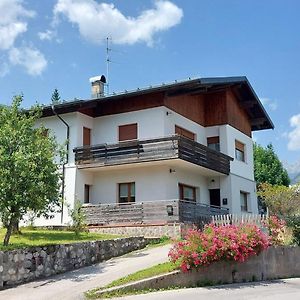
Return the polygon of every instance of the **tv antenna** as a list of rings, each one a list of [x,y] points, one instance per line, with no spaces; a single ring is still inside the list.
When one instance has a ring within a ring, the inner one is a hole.
[[[107,94],[109,94],[109,75],[111,59],[110,58],[110,53],[112,50],[110,46],[111,38],[112,37],[107,37],[106,40],[106,79],[107,85],[106,83],[107,87]]]

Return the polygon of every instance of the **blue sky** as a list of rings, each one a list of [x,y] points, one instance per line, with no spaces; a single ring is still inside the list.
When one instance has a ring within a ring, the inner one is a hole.
[[[36,102],[47,104],[54,88],[58,88],[63,99],[86,98],[90,96],[89,77],[106,73],[105,56],[105,36],[111,36],[110,91],[128,90],[190,77],[235,76],[246,75],[265,106],[275,125],[275,130],[256,132],[253,138],[263,145],[272,142],[281,160],[286,161],[293,165],[300,162],[300,67],[300,20],[299,16],[300,0],[253,0],[249,1],[231,0],[159,0],[125,0],[103,2],[98,0],[49,0],[45,1],[31,0],[0,0],[0,102],[6,104],[10,103],[12,95],[24,93],[24,106],[27,107]]]

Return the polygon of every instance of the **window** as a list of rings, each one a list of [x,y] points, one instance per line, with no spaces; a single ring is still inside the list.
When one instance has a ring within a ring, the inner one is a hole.
[[[176,125],[175,126],[175,134],[182,136],[195,141],[195,137],[196,137],[195,133],[189,131]]]
[[[247,212],[248,210],[248,193],[244,192],[241,191],[240,193],[240,197],[241,211],[243,212]]]
[[[220,147],[219,136],[215,136],[213,137],[208,137],[207,140],[207,144],[209,148],[217,151],[220,151]]]
[[[84,187],[84,203],[90,203],[90,185],[85,184]]]
[[[84,127],[83,128],[83,146],[87,146],[91,145],[91,129]]]
[[[119,141],[133,140],[137,139],[137,123],[133,123],[135,124],[131,124],[123,125],[119,126]]]
[[[240,161],[245,162],[245,145],[242,143],[236,140],[235,141],[235,158]]]
[[[194,187],[182,184],[179,184],[179,195],[181,200],[191,201],[196,202],[196,188]]]
[[[119,183],[119,203],[126,203],[135,202],[135,183],[133,182],[129,183]]]

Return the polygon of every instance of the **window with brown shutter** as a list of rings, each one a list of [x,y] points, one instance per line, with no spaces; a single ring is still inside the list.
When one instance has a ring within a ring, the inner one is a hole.
[[[245,162],[245,145],[237,140],[235,140],[235,158],[240,161]]]
[[[175,126],[175,134],[188,138],[188,139],[195,140],[195,133],[192,132],[180,127],[176,125]]]
[[[122,141],[133,140],[137,139],[137,123],[133,123],[135,124],[128,124],[119,126],[119,141]]]
[[[128,203],[135,202],[135,182],[131,182],[127,183],[119,183],[119,197],[118,202],[121,203]]]
[[[190,186],[183,184],[180,183],[178,184],[179,188],[179,194],[180,200],[184,200],[189,201],[196,202],[196,188],[192,186]]]
[[[213,137],[208,137],[207,140],[207,146],[211,149],[218,151],[220,151],[220,145],[219,136],[215,136]]]
[[[91,129],[84,127],[83,128],[83,146],[86,146],[91,145]]]

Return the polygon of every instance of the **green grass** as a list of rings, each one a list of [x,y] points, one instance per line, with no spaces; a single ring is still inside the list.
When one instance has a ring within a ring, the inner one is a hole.
[[[173,263],[169,262],[165,262],[136,272],[129,275],[116,280],[107,285],[103,287],[94,289],[86,293],[86,297],[90,299],[95,299],[98,297],[97,293],[99,290],[103,290],[105,289],[114,287],[137,281],[143,279],[148,278],[159,275],[171,272],[179,268]],[[123,292],[118,292],[121,293],[126,293],[122,291]]]
[[[152,277],[154,276],[163,274],[171,272],[177,269],[177,266],[171,262],[166,262],[151,267],[149,268],[138,271],[129,275],[116,280],[105,286],[105,288],[109,288],[118,286],[143,279]]]
[[[111,239],[120,237],[121,236],[93,233],[83,232],[76,236],[74,232],[70,231],[48,230],[43,230],[35,229],[37,230],[22,228],[21,229],[22,234],[17,234],[11,236],[9,245],[6,247],[2,245],[5,233],[5,229],[0,229],[0,250],[9,250],[31,246],[39,246],[61,244],[65,244],[85,241]]]
[[[152,242],[151,239],[149,243],[146,247],[147,249],[152,248],[163,246],[171,243],[172,242],[171,238],[170,238],[166,236],[163,236],[161,237],[157,240],[153,240]]]

